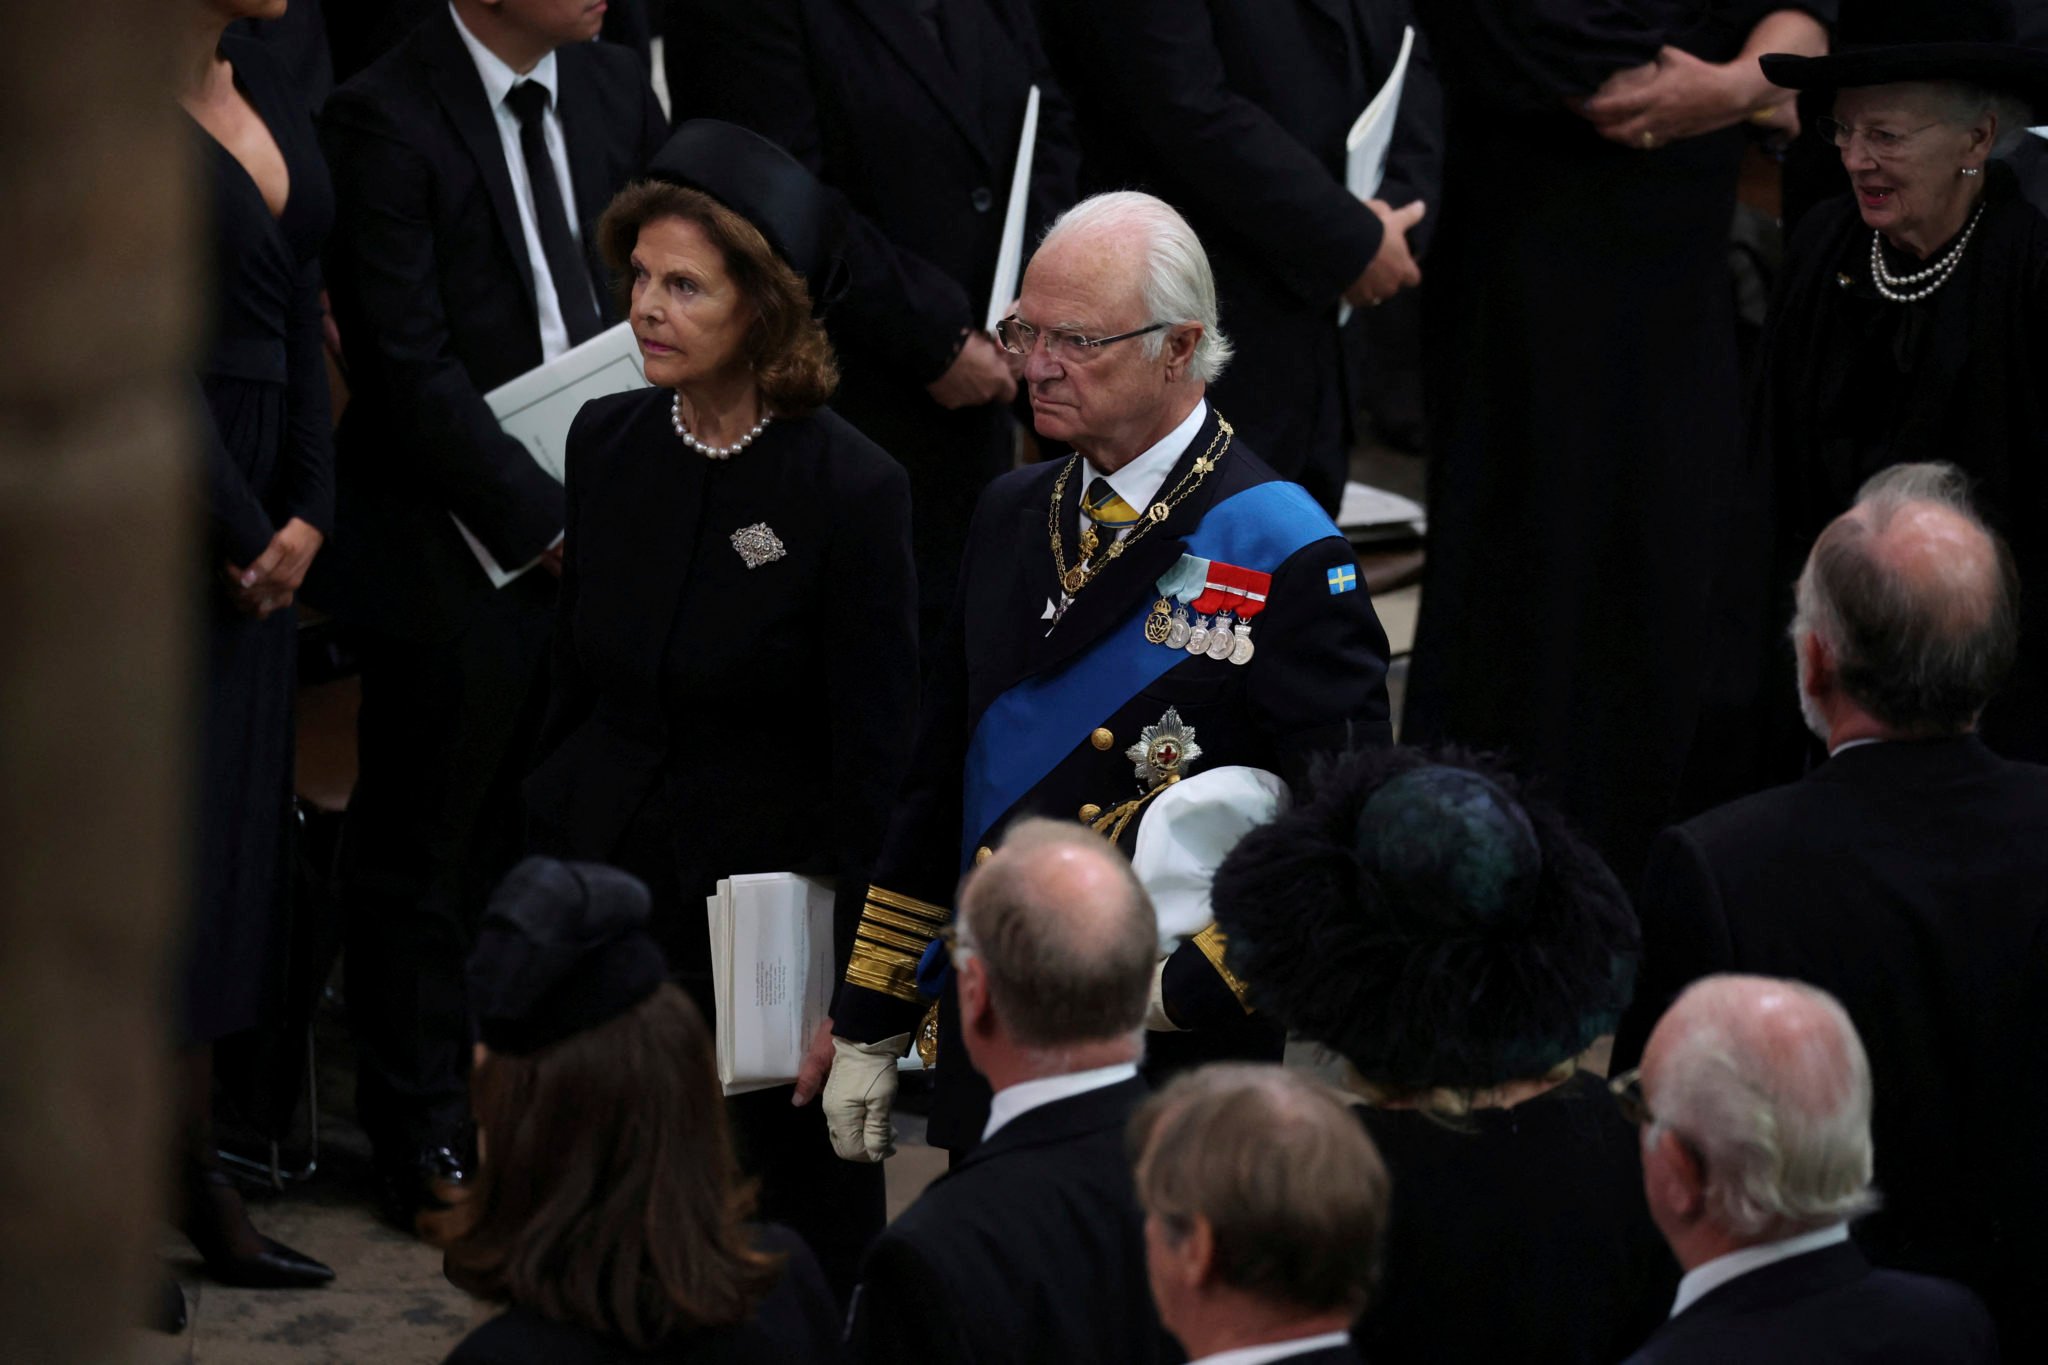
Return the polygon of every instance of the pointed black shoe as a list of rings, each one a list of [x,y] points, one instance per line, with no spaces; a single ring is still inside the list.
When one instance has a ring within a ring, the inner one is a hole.
[[[322,1286],[335,1278],[331,1268],[249,1228],[240,1198],[226,1173],[213,1169],[197,1173],[183,1230],[204,1261],[209,1278],[229,1287],[257,1289],[302,1289]],[[258,1247],[253,1251],[233,1251],[235,1236],[224,1224],[229,1220],[254,1235]]]

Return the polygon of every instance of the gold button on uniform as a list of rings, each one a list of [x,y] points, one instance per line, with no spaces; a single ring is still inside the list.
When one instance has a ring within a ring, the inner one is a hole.
[[[978,866],[988,861],[993,855],[993,850],[988,846],[981,846],[975,851],[974,862]]]
[[[1094,748],[1100,751],[1107,751],[1112,748],[1115,743],[1115,738],[1112,732],[1106,728],[1097,728],[1091,734],[1090,741]]]
[[[1093,823],[1101,814],[1102,808],[1098,805],[1090,803],[1082,806],[1078,813],[1078,819],[1084,823]]]

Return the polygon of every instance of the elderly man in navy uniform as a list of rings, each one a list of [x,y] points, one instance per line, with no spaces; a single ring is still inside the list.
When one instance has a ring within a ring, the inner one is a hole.
[[[940,937],[959,878],[1014,819],[1031,814],[1082,820],[1129,849],[1156,798],[1187,776],[1230,766],[1262,770],[1299,787],[1318,753],[1389,741],[1386,641],[1344,537],[1311,499],[1258,458],[1203,396],[1229,359],[1208,258],[1188,224],[1160,199],[1125,191],[1090,198],[1055,222],[1028,268],[1016,313],[999,326],[1000,344],[1023,359],[1036,430],[1075,454],[1003,476],[977,502],[955,603],[927,688],[920,738],[834,1006],[834,1037],[815,1048],[798,1094],[808,1097],[829,1065],[823,1100],[836,1149],[849,1160],[880,1160],[891,1150],[895,1065],[937,994],[940,1064],[930,1140],[959,1154],[976,1143],[987,1118],[988,1088],[959,1058]],[[1279,1056],[1278,1027],[1247,1015],[1214,930],[1188,934],[1158,972],[1148,1053],[1156,1071],[1223,1056]]]

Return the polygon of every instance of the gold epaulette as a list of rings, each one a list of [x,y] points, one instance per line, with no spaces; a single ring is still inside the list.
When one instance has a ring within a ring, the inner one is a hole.
[[[1191,940],[1211,965],[1248,1015],[1253,1012],[1247,998],[1247,986],[1229,968],[1225,959],[1227,937],[1217,924],[1212,922]]]
[[[845,977],[847,982],[914,1004],[921,1000],[915,981],[919,959],[948,921],[949,912],[944,908],[892,892],[878,886],[869,888]]]

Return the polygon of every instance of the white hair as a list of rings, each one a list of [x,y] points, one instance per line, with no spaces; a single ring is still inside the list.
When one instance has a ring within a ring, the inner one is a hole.
[[[1041,249],[1068,233],[1090,230],[1110,232],[1143,231],[1147,243],[1145,276],[1141,283],[1141,295],[1150,322],[1171,325],[1199,324],[1204,328],[1190,361],[1189,378],[1206,383],[1218,380],[1233,355],[1233,347],[1220,326],[1216,286],[1208,257],[1196,233],[1173,207],[1154,196],[1136,191],[1118,191],[1095,195],[1073,206],[1055,220],[1041,241]],[[1156,357],[1164,351],[1165,332],[1156,332],[1142,339],[1148,356]]]
[[[1695,1150],[1704,1168],[1706,1203],[1715,1221],[1744,1240],[1788,1236],[1846,1220],[1874,1209],[1874,1149],[1870,1131],[1872,1088],[1866,1054],[1847,1011],[1828,993],[1797,982],[1714,976],[1694,984],[1672,1008],[1693,1015],[1658,1064],[1652,1101],[1655,1117],[1643,1140],[1652,1145],[1662,1131],[1674,1133]],[[1820,1022],[1820,1027],[1771,1027],[1758,1007],[1758,985],[1799,998],[1805,1022]]]

